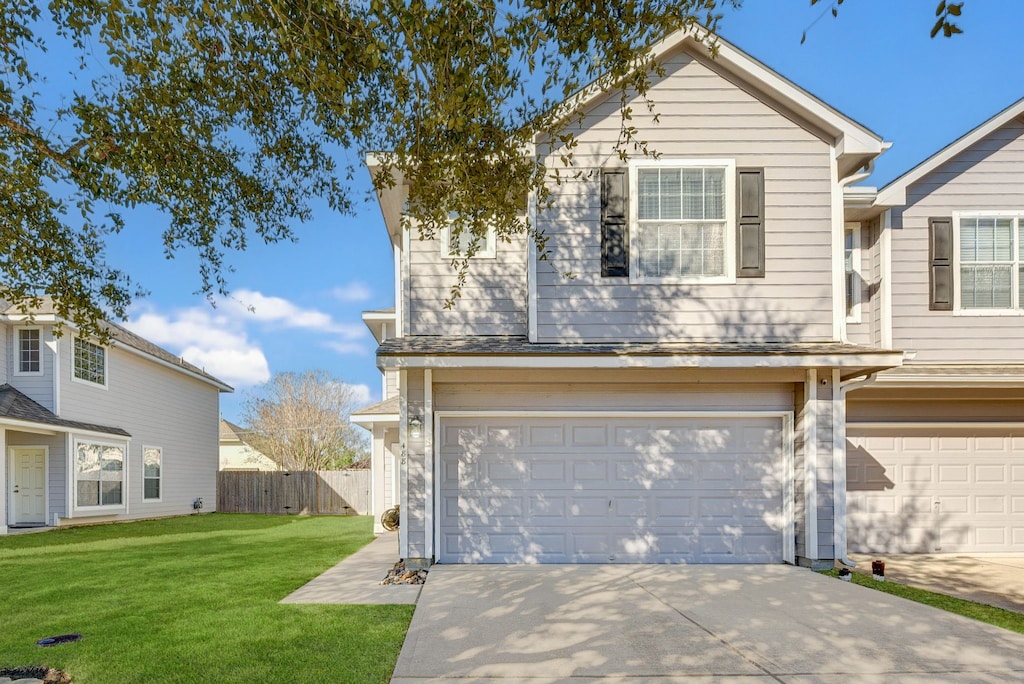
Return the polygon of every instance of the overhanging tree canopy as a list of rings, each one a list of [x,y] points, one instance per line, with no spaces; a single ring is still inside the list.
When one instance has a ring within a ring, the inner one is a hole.
[[[226,252],[245,248],[251,238],[270,242],[294,239],[292,227],[310,217],[310,198],[325,198],[336,211],[351,212],[358,201],[351,182],[364,153],[374,151],[382,162],[376,182],[384,185],[400,174],[409,187],[408,216],[426,238],[436,235],[455,213],[461,227],[480,237],[493,225],[499,240],[527,229],[541,244],[544,239],[517,215],[521,198],[533,189],[543,198],[545,179],[555,172],[529,152],[536,134],[561,146],[561,164],[571,167],[573,139],[566,124],[574,113],[555,106],[592,80],[644,96],[654,65],[645,52],[657,39],[699,21],[714,30],[720,5],[739,5],[738,0],[602,0],[586,3],[533,0],[305,0],[142,0],[55,0],[50,4],[21,0],[8,4],[0,20],[0,204],[0,298],[29,307],[40,294],[55,298],[60,315],[92,333],[99,317],[123,317],[136,288],[124,272],[104,258],[104,236],[126,228],[122,212],[141,206],[155,207],[168,218],[162,237],[168,256],[183,248],[199,251],[201,289],[209,295],[225,289]],[[642,139],[624,120],[619,140],[622,154],[643,152]],[[59,48],[60,58],[46,61],[44,51]],[[939,10],[947,21],[956,2]]]

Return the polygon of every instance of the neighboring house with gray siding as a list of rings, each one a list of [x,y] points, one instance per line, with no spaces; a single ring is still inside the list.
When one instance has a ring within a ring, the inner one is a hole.
[[[621,161],[615,149],[620,125],[617,94],[587,92],[574,157],[581,174],[551,187],[552,208],[524,207],[548,240],[545,260],[527,238],[487,246],[472,259],[460,301],[445,310],[452,248],[445,239],[417,241],[401,229],[402,185],[377,190],[395,258],[396,306],[363,315],[378,341],[377,364],[383,373],[384,402],[352,416],[373,433],[374,512],[391,499],[401,505],[400,554],[424,562],[471,563],[571,562],[584,563],[675,562],[833,564],[851,551],[1024,551],[1024,466],[1021,286],[1015,278],[1009,306],[985,312],[959,304],[940,314],[928,307],[929,218],[945,217],[982,235],[991,211],[1010,212],[1024,164],[1006,166],[1020,145],[1021,111],[907,183],[908,199],[892,200],[900,191],[859,186],[889,143],[722,40],[714,60],[692,34],[680,31],[654,48],[665,74],[652,77],[650,94],[660,116],[657,126],[638,103],[632,120],[661,156]],[[1013,256],[1001,254],[1000,268],[1021,269],[1024,255],[1017,216]],[[1014,185],[994,208],[985,188],[998,177]],[[980,246],[973,261],[954,261],[955,274],[984,273]],[[940,197],[946,187],[976,189],[953,202]]]
[[[215,511],[219,394],[232,389],[207,373],[119,326],[107,322],[112,340],[107,346],[80,336],[66,320],[61,337],[53,334],[57,320],[52,308],[44,304],[30,320],[13,306],[0,312],[0,469],[3,485],[0,489],[0,534],[17,527],[47,527],[188,514],[201,499],[205,511]]]

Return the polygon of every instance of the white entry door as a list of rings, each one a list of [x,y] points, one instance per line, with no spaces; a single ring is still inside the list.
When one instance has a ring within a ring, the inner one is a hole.
[[[13,524],[45,524],[46,518],[46,450],[39,448],[13,449],[13,479],[12,484]]]

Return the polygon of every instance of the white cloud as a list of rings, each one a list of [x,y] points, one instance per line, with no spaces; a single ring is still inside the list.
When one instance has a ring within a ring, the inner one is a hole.
[[[229,300],[222,305],[225,311],[240,319],[254,320],[258,322],[279,324],[285,327],[306,329],[339,335],[347,339],[353,339],[364,336],[366,332],[365,327],[359,324],[339,323],[333,320],[330,315],[318,310],[302,308],[281,297],[269,296],[257,291],[242,289],[234,292]]]
[[[352,405],[355,407],[363,407],[368,405],[371,403],[372,395],[370,388],[364,384],[350,384],[346,383],[352,392]]]
[[[232,318],[209,308],[195,307],[176,311],[172,314],[159,313],[150,306],[143,305],[140,313],[132,315],[125,326],[153,343],[169,348],[187,361],[237,388],[263,383],[270,379],[269,364],[262,349],[248,338],[244,329]]]
[[[236,387],[252,386],[267,382],[270,378],[269,364],[262,350],[257,347],[239,348],[203,348],[194,345],[183,350],[181,355],[189,362],[206,369],[210,373]]]
[[[356,342],[340,341],[328,341],[323,343],[323,346],[336,352],[343,355],[365,355],[371,352],[367,346]]]
[[[302,307],[284,298],[267,295],[255,290],[242,289],[233,293],[231,297],[217,301],[216,309],[203,305],[163,313],[148,303],[137,304],[126,326],[146,339],[166,348],[193,364],[239,389],[266,382],[271,376],[270,365],[259,340],[283,330],[302,330],[301,335],[311,342],[345,355],[366,355],[370,353],[370,334],[362,323],[345,323],[336,321],[328,313],[315,309]]]
[[[372,292],[368,286],[361,282],[357,281],[332,289],[330,293],[333,298],[343,302],[361,302],[369,300],[372,296]]]

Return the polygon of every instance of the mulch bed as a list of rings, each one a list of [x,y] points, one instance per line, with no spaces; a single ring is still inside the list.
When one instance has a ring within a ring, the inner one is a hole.
[[[36,679],[41,680],[46,684],[69,684],[73,681],[68,674],[61,670],[44,666],[25,666],[27,667],[5,668],[0,668],[0,677],[8,677],[15,680],[20,679]]]

